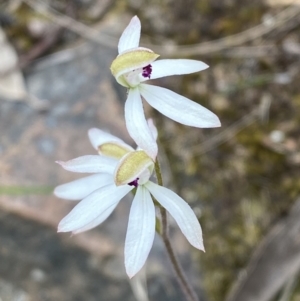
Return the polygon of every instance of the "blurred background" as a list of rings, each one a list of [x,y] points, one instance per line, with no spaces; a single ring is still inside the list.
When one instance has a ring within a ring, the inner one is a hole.
[[[124,272],[123,249],[131,198],[123,200],[110,218],[94,230],[75,236],[56,233],[57,223],[74,207],[74,202],[59,200],[51,194],[55,186],[75,179],[79,176],[65,171],[55,164],[54,160],[66,160],[95,152],[87,139],[87,130],[92,127],[104,129],[132,144],[125,128],[123,108],[127,93],[111,76],[109,68],[117,53],[118,38],[133,15],[138,15],[142,23],[141,45],[153,49],[164,58],[189,58],[204,61],[210,69],[192,75],[163,78],[152,82],[192,99],[216,113],[222,122],[222,127],[214,129],[194,129],[174,122],[144,104],[147,115],[152,117],[159,129],[160,160],[166,185],[174,190],[190,204],[199,218],[203,229],[206,253],[197,252],[185,240],[176,225],[171,223],[172,241],[189,279],[203,301],[300,301],[300,295],[300,176],[300,72],[300,1],[284,0],[151,0],[0,0],[0,273],[0,301],[79,300],[140,300],[182,300],[160,239],[156,239],[145,270],[130,282]]]

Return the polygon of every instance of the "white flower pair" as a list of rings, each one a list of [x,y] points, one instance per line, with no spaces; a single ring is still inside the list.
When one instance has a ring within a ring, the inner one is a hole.
[[[119,43],[119,55],[112,63],[111,70],[117,81],[128,89],[128,98],[125,105],[125,119],[128,132],[138,146],[137,151],[125,143],[121,139],[95,128],[89,131],[89,137],[92,144],[100,154],[80,157],[66,162],[57,161],[63,168],[72,172],[87,173],[95,174],[60,186],[55,189],[55,194],[59,197],[71,200],[82,200],[59,224],[57,231],[79,233],[94,228],[104,221],[112,212],[120,201],[127,193],[137,187],[131,208],[125,244],[125,265],[128,276],[132,277],[141,269],[145,262],[152,246],[155,233],[155,208],[151,195],[171,214],[187,239],[195,247],[204,251],[200,224],[189,205],[175,193],[150,181],[158,150],[156,141],[157,131],[151,120],[147,122],[144,113],[141,96],[153,107],[170,118],[183,124],[198,127],[214,127],[221,126],[218,117],[208,110],[196,103],[167,89],[143,84],[144,81],[170,75],[190,73],[200,71],[207,68],[206,64],[192,60],[163,60],[155,61],[158,56],[149,49],[138,47],[139,43],[141,26],[139,19],[134,17],[121,36]]]

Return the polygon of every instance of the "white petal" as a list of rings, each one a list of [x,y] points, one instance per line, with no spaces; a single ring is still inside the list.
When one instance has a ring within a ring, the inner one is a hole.
[[[120,38],[118,46],[118,50],[119,54],[129,49],[133,48],[138,47],[140,38],[141,30],[141,24],[139,18],[136,16],[131,19],[131,20],[129,24],[123,32]]]
[[[113,206],[114,206],[134,187],[127,185],[117,187],[113,184],[102,187],[95,191],[87,197],[74,207],[72,211],[65,217],[61,221],[58,226],[58,232],[64,232],[75,231],[82,228],[87,226],[91,223],[98,217],[103,214]]]
[[[131,207],[128,226],[126,237],[125,246],[125,265],[127,274],[131,279],[143,266],[148,256],[153,243],[155,232],[155,210],[154,205],[149,192],[144,186],[139,186],[138,188]]]
[[[157,140],[158,134],[158,132],[156,126],[155,126],[153,121],[152,118],[149,118],[148,120],[147,118],[147,122],[150,130],[152,134],[154,139]],[[138,150],[142,150],[139,146],[135,149]]]
[[[161,113],[170,118],[178,122],[186,125],[200,128],[204,128],[219,127],[220,123],[219,118],[213,113],[207,109],[193,101],[170,90],[163,88],[151,85],[141,84],[139,87],[141,94],[149,104]]]
[[[161,205],[170,213],[177,223],[179,227],[189,242],[196,248],[204,251],[202,232],[201,227],[196,216],[190,206],[180,197],[172,191],[166,188],[153,183],[149,181],[149,182],[144,185],[148,188],[150,192]]]
[[[63,199],[72,200],[80,200],[84,198],[90,194],[94,191],[102,187],[113,183],[113,178],[111,174],[97,174],[82,178],[56,187],[53,193],[58,197]]]
[[[142,149],[154,160],[155,160],[158,150],[157,144],[150,130],[147,122],[145,118],[143,106],[139,91],[137,88],[129,90],[129,94],[125,104],[125,117],[127,129],[129,134],[138,146]]]
[[[60,164],[63,168],[69,171],[83,173],[108,173],[113,174],[114,171],[118,161],[117,160],[96,155],[86,155],[88,156],[84,156],[73,159],[65,162],[61,161],[56,161],[56,163]]]
[[[116,203],[103,212],[101,214],[88,224],[82,227],[77,229],[72,232],[74,234],[78,234],[87,231],[96,227],[106,220],[111,214],[114,210],[118,204],[118,202],[116,202]]]
[[[168,76],[175,75],[188,74],[198,72],[207,69],[209,66],[201,61],[185,59],[166,59],[162,60],[158,60],[151,63],[152,69],[152,71],[150,79],[155,79]],[[147,78],[144,78],[143,81],[148,80]]]
[[[123,140],[111,134],[101,130],[97,128],[92,128],[88,131],[88,135],[91,143],[96,150],[98,150],[98,146],[105,143],[111,142],[115,142],[123,144],[129,147],[131,147],[130,146],[126,144]]]
[[[158,132],[156,126],[155,126],[152,118],[150,118],[147,120],[149,128],[152,134],[154,139],[157,140],[158,134]]]

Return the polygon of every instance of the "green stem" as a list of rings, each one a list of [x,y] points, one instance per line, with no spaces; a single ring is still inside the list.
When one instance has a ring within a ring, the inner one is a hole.
[[[167,213],[165,209],[160,205],[161,221],[161,229],[160,234],[162,237],[166,250],[175,273],[177,277],[176,278],[187,300],[192,301],[197,301],[199,300],[194,290],[189,284],[182,268],[175,254],[168,235],[168,228]],[[163,181],[159,162],[156,159],[155,165],[155,169],[157,180],[158,185],[163,186]]]
[[[158,159],[156,159],[155,165],[155,169],[157,180],[157,184],[161,186],[163,186],[163,183],[161,170],[160,165]]]

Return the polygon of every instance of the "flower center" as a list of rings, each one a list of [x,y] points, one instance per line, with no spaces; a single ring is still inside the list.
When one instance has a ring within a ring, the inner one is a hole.
[[[150,64],[145,67],[143,67],[143,69],[142,76],[146,78],[149,78],[149,80],[152,72],[152,67]]]
[[[136,178],[135,180],[129,183],[128,184],[128,185],[137,187],[138,186],[138,182],[139,178]]]
[[[123,77],[125,86],[134,87],[138,86],[141,82],[142,80],[143,82],[145,77],[146,78],[150,79],[152,72],[152,66],[153,65],[149,64],[147,66],[140,68],[135,69],[130,71],[130,72],[124,74]]]
[[[146,78],[150,79],[152,68],[151,63],[155,61],[159,56],[149,49],[141,47],[136,47],[120,53],[117,57],[112,63],[110,68],[112,73],[120,84],[127,88],[133,88],[139,85],[142,80],[143,82]]]

